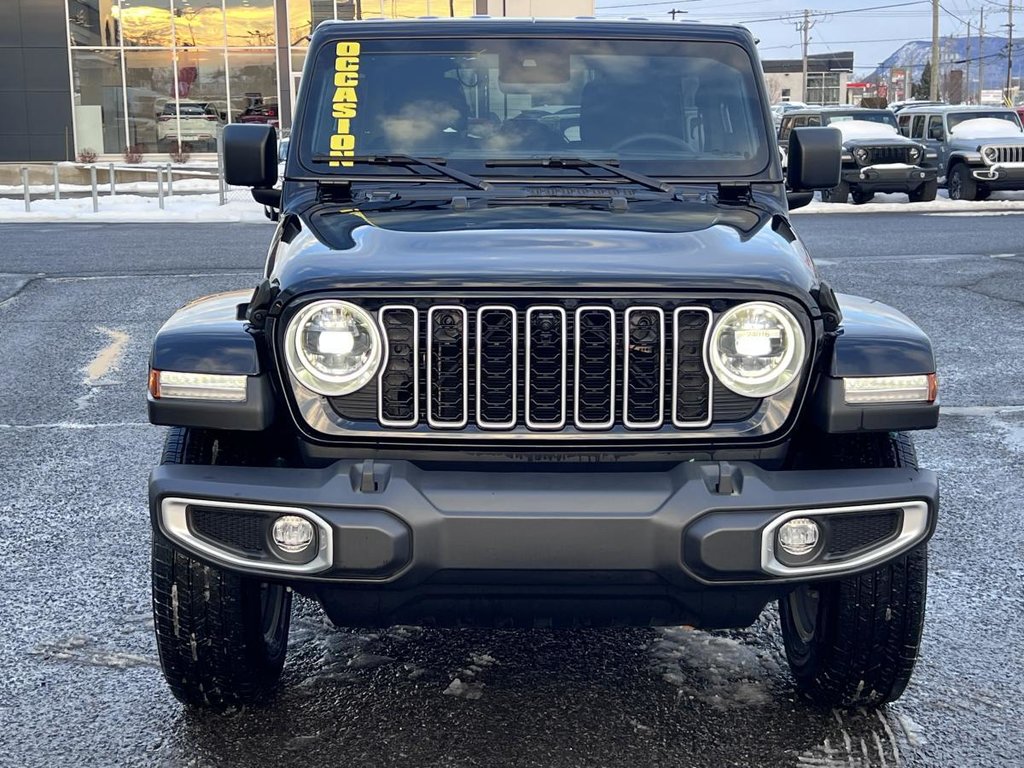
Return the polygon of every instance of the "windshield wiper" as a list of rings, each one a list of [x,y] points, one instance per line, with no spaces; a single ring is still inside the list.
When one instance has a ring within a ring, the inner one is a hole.
[[[513,158],[489,160],[484,163],[488,167],[530,167],[563,168],[575,169],[587,167],[597,168],[627,180],[641,185],[651,190],[674,194],[675,190],[673,186],[664,181],[632,171],[618,167],[618,160],[601,160],[578,157],[564,157],[552,156],[545,158]]]
[[[454,169],[448,168],[432,159],[421,158],[402,154],[390,154],[386,155],[367,155],[344,158],[348,163],[390,166],[405,166],[418,165],[432,170],[438,174],[460,182],[468,186],[481,190],[489,190],[493,187],[489,182]],[[327,155],[317,155],[312,158],[313,163],[321,164],[333,162],[338,162],[338,158]]]

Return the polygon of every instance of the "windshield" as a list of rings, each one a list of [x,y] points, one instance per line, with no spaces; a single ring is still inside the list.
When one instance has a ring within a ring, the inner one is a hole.
[[[987,111],[973,110],[973,111],[958,113],[950,113],[947,117],[948,130],[954,131],[958,125],[966,121],[976,120],[984,118],[1002,120],[1012,123],[1016,130],[1020,132],[1020,124],[1019,119],[1016,113],[1008,110],[992,111]]]
[[[300,152],[302,164],[318,173],[357,175],[412,173],[416,170],[364,165],[349,158],[389,155],[411,155],[456,163],[470,171],[483,171],[487,161],[556,156],[619,160],[623,166],[664,176],[750,176],[765,169],[769,161],[767,131],[752,60],[742,47],[730,43],[535,39],[416,39],[333,42],[322,46],[307,75]],[[506,166],[487,175],[521,175],[527,171]]]
[[[894,114],[887,110],[872,111],[864,110],[858,110],[856,111],[837,113],[830,112],[823,115],[825,125],[832,125],[849,121],[868,122],[884,124],[898,129],[898,125]]]

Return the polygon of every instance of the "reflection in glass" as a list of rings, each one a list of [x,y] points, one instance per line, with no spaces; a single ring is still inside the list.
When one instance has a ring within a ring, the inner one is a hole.
[[[169,125],[170,120],[166,119],[159,123],[162,127],[158,130],[158,118],[165,117],[165,106],[170,102],[171,119],[173,119],[175,92],[175,73],[171,51],[141,51],[127,50],[125,54],[128,112],[128,126],[129,144],[140,147],[145,152],[165,151],[170,144],[170,136],[174,133],[176,145],[176,129]]]
[[[475,12],[475,0],[346,0],[338,0],[338,18],[360,18],[364,19],[383,18],[414,18],[422,16],[463,17],[472,16]],[[343,16],[343,7],[347,6],[355,6],[355,16]]]
[[[124,96],[121,77],[120,52],[116,50],[99,50],[77,49],[72,52],[72,72],[76,133],[76,154],[84,150],[91,150],[98,153],[120,153],[125,145]]]
[[[225,45],[225,19],[221,0],[174,0],[174,22],[176,42],[179,47],[220,46]]]
[[[87,47],[104,46],[119,46],[117,20],[117,16],[113,9],[117,0],[68,0],[68,15],[71,45]]]
[[[307,46],[313,28],[311,0],[287,0],[289,41],[292,46]]]
[[[111,9],[119,21],[122,31],[125,46],[151,47],[170,47],[174,41],[174,24],[169,0],[120,0],[119,4]]]
[[[277,90],[276,55],[274,49],[265,51],[230,51],[228,57],[231,99],[230,118],[232,122],[240,122],[279,125]]]
[[[232,47],[263,47],[276,45],[274,0],[225,0],[227,35],[227,46]]]

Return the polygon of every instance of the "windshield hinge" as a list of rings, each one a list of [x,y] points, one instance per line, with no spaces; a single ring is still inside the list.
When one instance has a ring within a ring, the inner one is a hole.
[[[718,199],[720,203],[746,203],[751,201],[752,197],[752,188],[750,184],[745,182],[718,182]]]
[[[317,202],[321,203],[326,202],[334,203],[351,201],[352,197],[351,192],[351,184],[346,181],[326,181],[322,180],[317,182]]]
[[[623,212],[628,210],[628,202],[626,196],[613,196],[610,200],[609,207],[612,212]]]

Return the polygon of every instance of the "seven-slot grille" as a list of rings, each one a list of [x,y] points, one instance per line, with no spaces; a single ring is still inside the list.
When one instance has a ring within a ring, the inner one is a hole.
[[[868,159],[866,165],[870,165],[894,163],[909,163],[909,147],[897,146],[876,146],[868,148]]]
[[[618,310],[606,304],[584,305],[571,309],[552,304],[517,306],[490,303],[471,307],[440,303],[426,309],[397,304],[382,306],[377,313],[386,352],[377,383],[377,419],[382,426],[412,428],[425,423],[434,430],[457,430],[471,425],[482,430],[608,430],[618,425],[637,430],[658,430],[668,421],[678,429],[706,427],[712,422],[713,382],[705,358],[712,317],[710,308],[699,306],[666,307],[637,305]]]
[[[1001,164],[1012,163],[1024,163],[1024,145],[1016,146],[1013,145],[1001,146],[996,145],[991,148],[996,150],[996,158],[991,160],[984,150],[982,156],[991,163],[997,163]],[[988,150],[989,146],[982,149]]]

